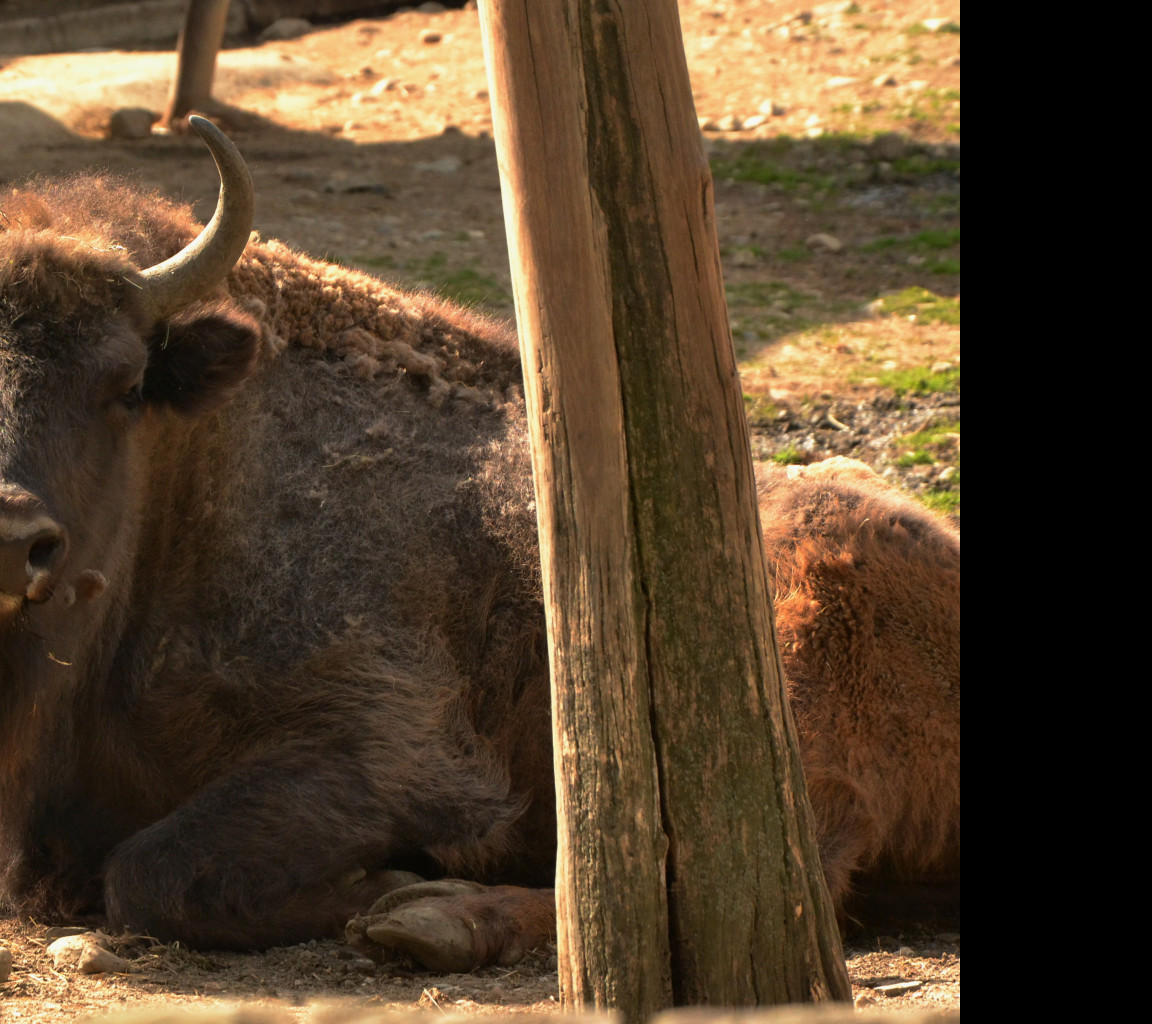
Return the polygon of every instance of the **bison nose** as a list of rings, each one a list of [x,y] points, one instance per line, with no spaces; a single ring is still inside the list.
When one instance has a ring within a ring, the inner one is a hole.
[[[0,504],[0,595],[24,598],[37,603],[47,602],[57,581],[68,551],[68,535],[66,529],[46,515],[9,513]]]

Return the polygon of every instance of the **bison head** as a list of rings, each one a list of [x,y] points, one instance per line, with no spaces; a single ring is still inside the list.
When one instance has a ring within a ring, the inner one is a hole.
[[[225,302],[205,302],[243,253],[252,224],[253,192],[247,168],[230,141],[208,121],[194,117],[192,123],[212,151],[221,175],[220,199],[212,222],[176,256],[142,270],[134,266],[122,239],[84,223],[83,188],[74,186],[63,211],[53,210],[33,189],[0,203],[0,627],[32,614],[58,616],[77,600],[99,596],[111,575],[126,570],[150,451],[163,442],[164,422],[201,415],[220,403],[251,371],[259,345],[256,324]]]

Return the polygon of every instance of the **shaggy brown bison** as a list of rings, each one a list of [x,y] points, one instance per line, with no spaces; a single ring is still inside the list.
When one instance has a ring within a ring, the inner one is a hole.
[[[479,316],[301,256],[274,242],[249,241],[252,188],[242,161],[219,131],[199,121],[224,182],[218,213],[201,236],[186,210],[99,177],[37,184],[0,195],[0,890],[14,908],[44,917],[105,914],[111,925],[202,946],[257,947],[335,933],[391,884],[386,868],[532,887],[551,884],[555,851],[547,669],[531,487],[515,339]],[[767,559],[776,587],[780,636],[832,893],[842,901],[862,871],[886,869],[926,878],[958,873],[958,537],[950,527],[850,464],[794,475],[766,472],[761,483]],[[495,888],[446,903],[407,903],[395,928],[429,964],[508,959],[551,924],[549,892]],[[419,945],[464,920],[464,950],[445,962]]]

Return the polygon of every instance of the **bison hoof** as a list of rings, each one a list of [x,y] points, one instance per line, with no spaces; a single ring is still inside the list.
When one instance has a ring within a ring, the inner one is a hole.
[[[348,941],[374,960],[384,960],[387,956],[406,955],[428,970],[460,974],[490,964],[512,965],[520,960],[526,951],[548,940],[554,932],[554,910],[550,892],[545,896],[534,891],[509,887],[486,887],[473,882],[452,879],[404,886],[380,897],[365,916],[351,919],[347,928]]]
[[[480,965],[481,958],[476,947],[476,921],[456,916],[451,907],[436,906],[437,900],[427,900],[404,906],[385,915],[366,928],[367,937],[387,950],[407,955],[427,969],[447,973],[465,973]]]

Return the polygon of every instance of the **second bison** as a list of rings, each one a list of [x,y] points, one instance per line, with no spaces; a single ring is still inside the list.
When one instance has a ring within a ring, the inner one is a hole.
[[[247,242],[251,197],[246,169],[222,135],[204,127],[225,179],[221,211],[201,240],[187,210],[90,177],[12,191],[0,198],[0,893],[18,909],[46,917],[105,914],[112,925],[201,946],[258,947],[333,934],[386,887],[385,868],[545,888],[554,877],[555,837],[548,682],[535,524],[517,350],[507,331],[465,311],[302,256],[275,242]],[[841,903],[864,872],[956,878],[959,868],[959,540],[954,530],[850,463],[818,470],[762,473],[761,510],[783,655],[831,893]],[[483,923],[465,961],[496,960],[524,944],[497,920],[511,890],[479,890],[457,911]],[[524,905],[547,915],[547,896],[524,891]]]

